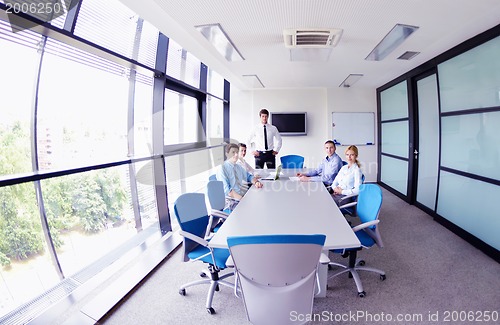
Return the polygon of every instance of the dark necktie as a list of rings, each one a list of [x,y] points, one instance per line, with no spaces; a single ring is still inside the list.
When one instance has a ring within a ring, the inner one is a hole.
[[[268,148],[267,133],[267,129],[265,124],[264,126],[264,141],[265,149],[267,152]]]

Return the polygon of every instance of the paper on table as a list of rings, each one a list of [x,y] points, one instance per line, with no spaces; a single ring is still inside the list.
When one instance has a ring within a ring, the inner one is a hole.
[[[300,181],[300,178],[296,176],[291,176],[290,175],[289,180],[294,181]]]

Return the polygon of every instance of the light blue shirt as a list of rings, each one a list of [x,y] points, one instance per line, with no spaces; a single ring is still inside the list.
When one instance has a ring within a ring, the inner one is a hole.
[[[329,185],[333,182],[339,171],[342,167],[342,160],[335,152],[331,157],[327,157],[323,159],[321,163],[319,164],[318,168],[305,174],[305,176],[312,177],[312,181],[322,181],[324,184]]]
[[[226,195],[233,190],[240,195],[244,195],[248,189],[248,183],[252,183],[253,175],[247,172],[242,166],[238,164],[233,164],[231,161],[227,160],[219,167],[216,174],[217,180],[221,181],[223,182],[225,195]]]
[[[342,194],[344,195],[359,194],[359,187],[362,182],[362,174],[361,170],[355,162],[349,169],[348,165],[343,166],[335,178],[331,186],[334,188],[338,186],[342,189]]]

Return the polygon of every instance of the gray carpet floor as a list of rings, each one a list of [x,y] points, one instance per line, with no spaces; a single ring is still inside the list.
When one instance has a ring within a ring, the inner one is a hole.
[[[377,274],[368,272],[359,273],[367,295],[363,298],[359,297],[353,280],[344,275],[329,279],[327,298],[315,298],[312,315],[302,315],[311,319],[310,324],[326,324],[330,323],[353,324],[471,324],[475,323],[500,324],[500,320],[486,322],[488,310],[493,317],[500,312],[500,265],[496,262],[436,222],[429,216],[417,208],[406,203],[387,191],[383,190],[384,199],[380,217],[380,229],[385,247],[381,249],[377,247],[362,251],[357,255],[366,261],[366,265],[385,270],[388,278],[382,282]],[[208,286],[188,287],[186,296],[179,296],[178,289],[181,284],[195,280],[203,267],[202,263],[182,263],[180,249],[171,258],[162,263],[146,281],[99,323],[108,325],[143,324],[248,324],[243,303],[229,288],[224,287],[215,295],[213,305],[217,313],[209,316],[204,306]],[[332,255],[331,259],[343,263],[348,262],[340,256]]]

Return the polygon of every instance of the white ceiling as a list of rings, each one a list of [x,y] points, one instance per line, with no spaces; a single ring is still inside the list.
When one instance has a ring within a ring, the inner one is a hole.
[[[140,0],[119,0],[159,29],[239,88],[253,87],[241,76],[256,74],[267,88],[283,88],[338,87],[349,74],[358,73],[365,75],[352,87],[378,87],[466,40],[500,23],[500,0],[494,0]],[[343,28],[343,35],[326,62],[291,62],[289,50],[284,46],[283,31],[287,28]],[[238,62],[227,62],[196,29],[196,25],[219,23],[246,60]],[[383,61],[368,61],[364,59],[380,41],[397,23],[421,27]],[[410,61],[396,59],[406,51],[422,52]]]

